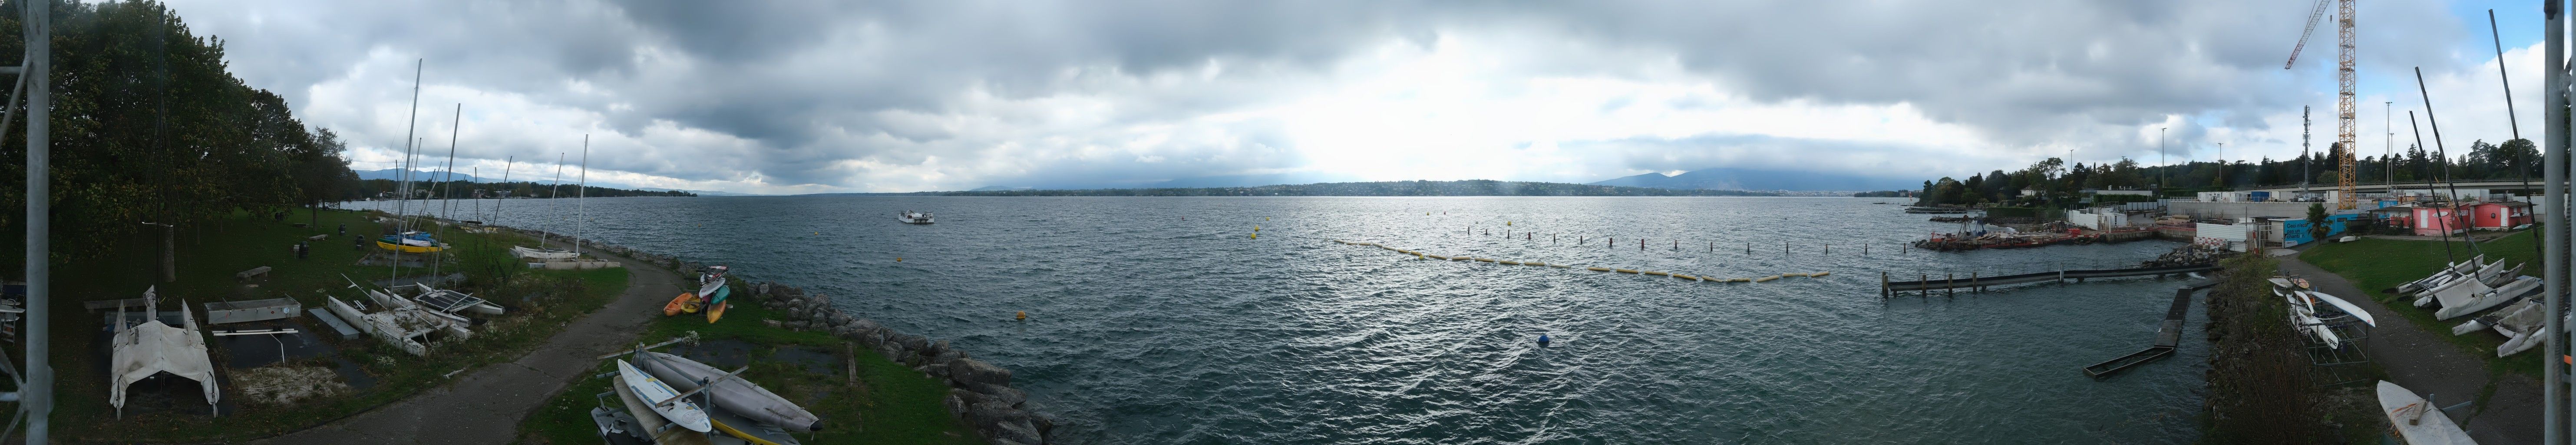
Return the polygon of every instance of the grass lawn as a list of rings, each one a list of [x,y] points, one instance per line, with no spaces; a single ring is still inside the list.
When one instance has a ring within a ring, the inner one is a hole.
[[[90,246],[104,251],[103,256],[57,265],[54,276],[52,364],[58,375],[54,431],[76,440],[99,442],[189,442],[236,441],[293,431],[337,419],[444,383],[451,371],[513,360],[560,329],[562,324],[596,309],[625,290],[626,270],[528,271],[507,257],[508,246],[528,241],[515,235],[467,233],[461,230],[436,230],[456,257],[439,272],[463,272],[467,281],[451,286],[508,306],[512,314],[475,327],[470,341],[441,343],[429,357],[414,357],[367,337],[342,341],[332,334],[321,334],[338,352],[338,358],[357,364],[376,383],[369,388],[282,405],[250,401],[233,385],[223,385],[225,402],[233,406],[217,418],[193,413],[128,413],[120,420],[106,400],[108,383],[96,340],[102,316],[82,309],[82,301],[138,297],[147,286],[157,286],[163,310],[175,309],[182,299],[196,312],[204,302],[290,297],[310,308],[323,307],[324,296],[361,300],[342,277],[379,280],[392,275],[389,267],[355,265],[360,254],[377,250],[372,244],[353,248],[350,237],[374,238],[380,227],[364,213],[326,210],[316,214],[300,209],[281,221],[241,214],[218,223],[179,228],[176,240],[177,282],[159,283],[160,235],[155,231],[114,246]],[[296,259],[287,247],[312,235],[332,235],[313,242],[310,258]],[[273,267],[267,278],[238,283],[233,273],[259,266]],[[212,352],[225,379],[241,370],[220,367],[228,351],[218,345]],[[328,357],[297,361],[297,365],[332,366]],[[300,317],[310,328],[328,330],[310,317]],[[347,224],[349,236],[337,235],[340,224]],[[292,224],[319,221],[310,227],[294,228]],[[403,276],[424,274],[406,267]]]
[[[746,288],[737,280],[734,294],[741,298],[719,323],[709,324],[697,313],[657,319],[639,341],[654,343],[694,333],[702,341],[737,340],[753,344],[751,369],[743,374],[746,379],[791,399],[824,419],[826,431],[796,436],[808,445],[865,444],[978,444],[983,442],[973,430],[949,415],[942,403],[950,387],[867,350],[849,351],[844,340],[819,332],[799,332],[766,326],[761,320],[782,318],[785,313],[752,305]],[[609,391],[608,379],[584,378],[526,419],[521,426],[523,444],[597,444],[596,429],[587,411],[600,403],[595,395]],[[797,364],[769,358],[788,347],[828,352],[834,356],[830,372],[814,373]],[[613,372],[614,364],[604,360],[597,373]],[[857,373],[854,384],[847,370],[853,357]],[[612,394],[608,406],[617,407]]]
[[[2511,372],[2539,378],[2542,372],[2541,354],[2529,352],[2505,358],[2494,358],[2496,348],[2506,339],[2488,330],[2458,336],[2448,335],[2449,328],[2466,321],[2467,317],[2436,321],[2431,310],[2418,309],[2389,291],[2400,284],[2430,275],[2454,258],[2465,259],[2473,256],[2464,242],[2450,242],[2448,256],[2443,242],[2365,238],[2351,243],[2333,243],[2317,246],[2301,254],[2300,259],[2342,276],[2394,311],[2402,314],[2413,323],[2460,347],[2464,353],[2486,359],[2490,372]],[[2537,275],[2542,266],[2534,238],[2539,232],[2527,231],[2479,243],[2479,247],[2490,261],[2507,260],[2507,268],[2527,262],[2523,275]]]

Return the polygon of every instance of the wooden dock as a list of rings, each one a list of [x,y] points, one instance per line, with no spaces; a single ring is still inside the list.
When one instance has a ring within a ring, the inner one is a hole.
[[[2172,354],[2179,347],[2192,297],[2199,290],[2214,285],[2216,280],[2199,280],[2176,289],[2169,309],[2160,325],[2152,345],[2140,351],[2084,367],[2083,370],[2088,376],[2099,379]]]
[[[2216,270],[2216,265],[2200,265],[2122,269],[2084,270],[2066,270],[1995,276],[1979,276],[1973,273],[1965,277],[1949,274],[1936,278],[1926,275],[1918,275],[1918,281],[1889,281],[1889,276],[1882,272],[1882,297],[1892,297],[1901,292],[1912,291],[1925,293],[1936,290],[1950,291],[1960,289],[1980,291],[1992,286],[2044,282],[2064,282],[2070,280],[2078,282],[2090,278],[2108,278],[2178,274]]]

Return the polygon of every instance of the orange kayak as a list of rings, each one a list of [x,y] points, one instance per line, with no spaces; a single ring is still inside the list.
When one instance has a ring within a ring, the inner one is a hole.
[[[696,294],[689,292],[684,292],[667,303],[664,309],[666,316],[673,316],[682,313],[695,313],[699,311],[701,305]]]
[[[725,310],[731,305],[719,302],[713,304],[705,310],[707,321],[713,324],[723,317]]]

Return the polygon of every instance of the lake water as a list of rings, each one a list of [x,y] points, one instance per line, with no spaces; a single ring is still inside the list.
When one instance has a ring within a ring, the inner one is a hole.
[[[2188,340],[2177,355],[2105,381],[2090,380],[2078,368],[2146,347],[2180,280],[2141,279],[2034,285],[1980,294],[1880,299],[1878,274],[2020,273],[2058,266],[2122,267],[2178,246],[2168,241],[1959,253],[1901,252],[1896,246],[1929,232],[1956,230],[1875,198],[1676,197],[1672,198],[1447,197],[1209,198],[813,197],[603,198],[586,202],[585,237],[699,261],[829,294],[845,309],[898,330],[946,339],[975,356],[1010,368],[1039,410],[1061,419],[1057,435],[1072,444],[1226,443],[1577,444],[1602,443],[2186,443],[2196,439],[2207,344]],[[1372,242],[1432,253],[1731,277],[1831,270],[1829,277],[1725,284],[1542,267],[1423,260],[1332,239]],[[573,200],[511,200],[495,222],[568,232]],[[938,224],[917,227],[894,221],[898,210],[936,211]],[[2201,339],[2205,311],[2194,306],[2186,339]],[[1557,341],[1544,349],[1532,341],[1543,332]]]

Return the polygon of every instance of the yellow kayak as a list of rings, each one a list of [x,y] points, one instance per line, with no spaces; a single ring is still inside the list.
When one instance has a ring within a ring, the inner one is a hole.
[[[430,253],[443,251],[446,247],[432,246],[415,246],[401,245],[380,241],[376,241],[377,245],[381,248],[404,253]]]

